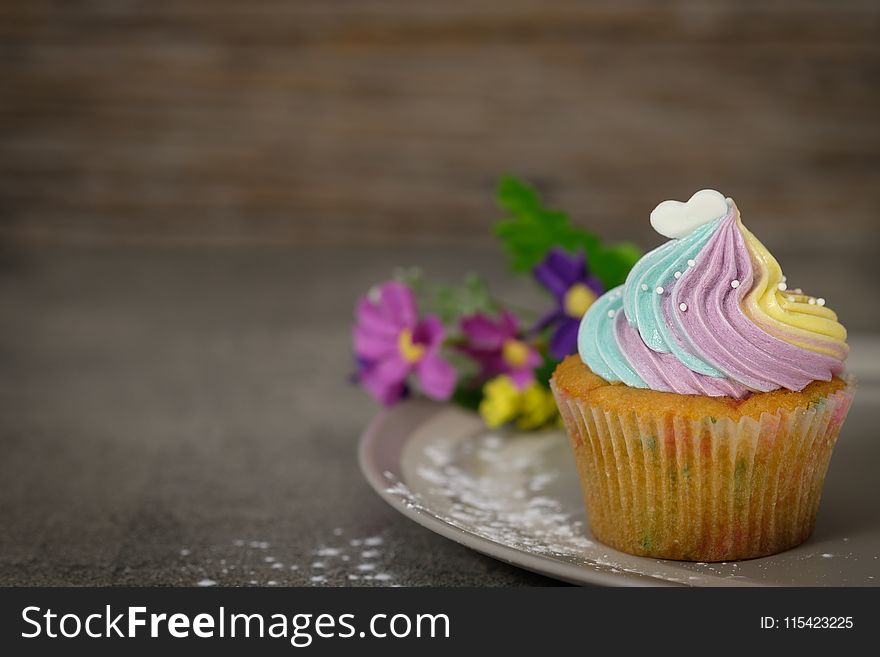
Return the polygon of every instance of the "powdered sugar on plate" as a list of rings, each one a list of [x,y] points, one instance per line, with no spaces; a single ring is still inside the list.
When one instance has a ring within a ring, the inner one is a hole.
[[[475,415],[450,407],[432,408],[399,446],[395,439],[383,446],[365,443],[365,469],[372,484],[396,507],[438,532],[488,554],[571,581],[631,584],[668,583],[694,586],[795,585],[803,582],[808,571],[811,584],[875,584],[854,566],[861,560],[876,558],[876,553],[860,554],[853,549],[853,534],[829,537],[777,555],[742,562],[694,563],[643,558],[618,552],[593,539],[586,522],[583,500],[568,438],[561,430],[532,433],[486,429]]]
[[[385,491],[399,498],[410,509],[420,509],[456,527],[496,543],[535,554],[581,560],[586,552],[597,544],[586,536],[585,519],[579,499],[565,505],[555,486],[564,467],[573,468],[572,464],[564,461],[557,463],[548,462],[548,456],[557,451],[561,434],[552,432],[524,434],[485,432],[465,441],[436,441],[423,447],[421,458],[414,458],[410,479],[414,484],[406,485],[389,472],[385,473],[389,483]],[[607,559],[606,565],[624,572],[627,567]]]

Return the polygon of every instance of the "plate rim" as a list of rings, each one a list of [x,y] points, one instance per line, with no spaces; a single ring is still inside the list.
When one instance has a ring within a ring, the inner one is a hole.
[[[404,406],[418,413],[416,406],[426,407],[423,413],[433,410],[431,414],[421,418],[417,426],[410,430],[402,441],[395,461],[399,465],[402,448],[421,425],[449,405],[418,399],[405,401],[393,409],[384,409],[374,416],[363,432],[359,441],[358,454],[359,467],[371,488],[387,503],[402,515],[437,534],[484,555],[520,568],[571,584],[579,585],[590,584],[620,587],[689,587],[684,583],[667,580],[644,573],[609,573],[587,565],[579,566],[526,552],[464,530],[418,508],[405,505],[398,496],[388,491],[388,481],[383,470],[370,458],[384,426],[398,409]],[[404,484],[401,472],[391,473]]]

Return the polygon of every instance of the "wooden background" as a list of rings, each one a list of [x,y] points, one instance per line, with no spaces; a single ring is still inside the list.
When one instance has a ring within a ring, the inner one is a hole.
[[[3,4],[0,14],[3,89],[0,175],[5,235],[31,239],[271,240],[320,241],[460,239],[463,229],[480,238],[494,214],[490,193],[496,176],[506,169],[530,176],[560,205],[621,238],[640,228],[655,202],[713,185],[734,196],[760,232],[790,231],[793,239],[847,246],[876,243],[880,226],[880,2],[711,1],[707,2],[533,2],[502,0],[447,2],[336,0],[167,0],[138,2],[35,0]]]
[[[831,276],[828,290],[805,284],[817,294],[861,297],[880,270],[880,3],[864,1],[603,1],[472,0],[460,2],[332,0],[130,0],[33,0],[0,6],[0,241],[9,244],[361,245],[406,247],[418,243],[454,250],[463,245],[491,248],[488,227],[497,214],[491,194],[499,172],[512,171],[533,180],[553,203],[610,238],[635,240],[648,248],[660,240],[648,228],[647,215],[657,202],[713,186],[736,198],[753,230],[802,274],[813,270]],[[880,314],[855,319],[865,328]]]

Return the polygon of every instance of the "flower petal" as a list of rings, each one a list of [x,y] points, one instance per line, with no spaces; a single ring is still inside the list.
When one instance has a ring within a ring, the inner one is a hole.
[[[494,373],[500,373],[504,371],[500,364],[502,362],[500,350],[485,350],[475,349],[465,346],[456,347],[459,352],[465,355],[472,360],[479,366],[480,370],[477,376],[478,380],[484,380],[491,377]]]
[[[386,318],[399,328],[410,328],[416,325],[418,318],[417,308],[414,295],[411,289],[398,281],[391,281],[382,285],[379,290],[380,303]]]
[[[397,338],[395,334],[387,335],[384,334],[378,335],[368,328],[364,326],[356,326],[353,332],[353,348],[355,355],[362,359],[373,361],[381,360],[389,357],[395,354],[397,350]]]
[[[400,399],[405,389],[405,380],[411,367],[403,359],[396,355],[378,362],[368,365],[361,373],[361,382],[374,398],[386,405],[390,405]]]
[[[533,268],[533,275],[539,283],[558,299],[561,299],[568,287],[567,282],[545,261]]]
[[[604,287],[601,282],[596,276],[592,275],[588,275],[586,278],[586,285],[595,293],[597,297],[602,296],[605,291]]]
[[[469,345],[478,349],[500,349],[505,339],[510,336],[497,324],[490,318],[484,314],[477,313],[461,320],[461,330],[466,337]]]
[[[374,399],[387,407],[392,406],[406,395],[406,386],[404,382],[392,383],[385,383],[376,381],[368,380],[364,377],[363,382],[364,386]]]
[[[533,369],[529,368],[518,368],[507,371],[507,374],[519,390],[523,390],[535,381]]]
[[[577,351],[577,338],[580,321],[574,318],[567,318],[559,324],[551,339],[549,349],[550,353],[555,359],[560,360]]]
[[[542,262],[533,269],[533,274],[538,281],[554,295],[557,299],[561,299],[571,285],[586,279],[586,263],[583,254],[571,254],[560,248],[553,248],[547,254]]]
[[[508,310],[501,313],[500,319],[500,323],[507,337],[515,337],[518,333],[518,320],[516,316]]]
[[[560,307],[555,308],[547,313],[530,329],[530,333],[535,334],[539,333],[548,327],[562,320],[567,317],[564,312]]]
[[[383,312],[381,308],[367,297],[363,297],[358,302],[356,308],[356,316],[357,324],[369,329],[373,334],[386,334],[390,336],[396,336],[399,332],[399,327],[388,319]]]
[[[413,367],[403,359],[399,354],[396,353],[390,357],[377,362],[371,367],[377,377],[387,381],[403,381],[407,376]]]
[[[501,348],[493,349],[476,349],[466,345],[458,348],[460,351],[482,366],[484,373],[498,374],[502,374],[507,371],[507,366],[504,360]]]
[[[550,253],[553,262],[553,266],[560,277],[567,281],[569,286],[574,283],[583,280],[586,276],[586,259],[582,252],[572,253],[560,248],[553,248]]]
[[[435,315],[427,315],[417,324],[413,332],[412,338],[414,343],[425,345],[429,351],[435,351],[441,346],[444,336],[444,328],[441,320]]]
[[[456,377],[455,369],[447,362],[435,354],[428,354],[416,366],[416,373],[421,389],[427,397],[439,401],[445,401],[450,398],[455,387]]]
[[[532,370],[540,366],[543,360],[539,352],[533,347],[529,345],[529,351],[525,363],[524,367],[528,368]]]

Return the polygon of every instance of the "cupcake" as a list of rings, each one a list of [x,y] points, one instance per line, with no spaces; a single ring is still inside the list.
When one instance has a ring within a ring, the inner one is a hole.
[[[575,455],[590,524],[596,538],[614,548],[636,555],[691,561],[721,561],[759,557],[789,549],[806,540],[812,531],[832,450],[852,400],[853,386],[844,376],[847,333],[825,301],[789,287],[777,261],[743,224],[735,203],[714,190],[701,190],[686,203],[666,200],[651,213],[651,225],[669,241],[644,256],[632,269],[624,284],[598,298],[580,321],[577,355],[568,356],[557,368],[550,383]]]

